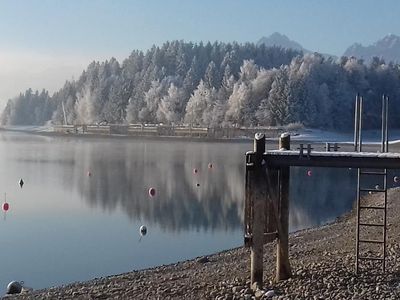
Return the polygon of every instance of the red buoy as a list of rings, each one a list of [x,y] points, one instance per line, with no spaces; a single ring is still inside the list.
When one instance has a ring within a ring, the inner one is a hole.
[[[3,211],[5,211],[5,212],[9,210],[9,203],[8,204],[7,202],[3,203],[3,207],[2,205]]]
[[[310,170],[307,171],[307,176],[312,176],[312,171]]]
[[[148,193],[150,197],[154,197],[156,195],[156,191],[155,188],[151,187],[150,189],[149,187]]]
[[[195,167],[193,170],[193,174],[197,174],[198,172],[198,171]]]

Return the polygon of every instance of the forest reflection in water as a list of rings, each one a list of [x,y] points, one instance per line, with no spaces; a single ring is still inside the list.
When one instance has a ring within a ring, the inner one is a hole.
[[[144,141],[104,148],[89,144],[85,152],[75,156],[76,161],[73,179],[80,193],[89,204],[110,211],[120,206],[131,220],[145,220],[149,224],[158,224],[166,231],[194,230],[235,229],[242,227],[244,200],[244,154],[249,148],[249,144],[233,143],[154,142]],[[339,169],[313,168],[311,177],[307,168],[293,167],[291,171],[290,203],[290,225],[291,231],[322,224],[335,218],[350,210],[356,196],[357,173],[355,169]],[[155,197],[149,197],[147,190],[153,186],[157,192]],[[92,171],[89,179],[83,169]],[[207,167],[212,162],[212,168]],[[198,172],[194,173],[195,168]]]

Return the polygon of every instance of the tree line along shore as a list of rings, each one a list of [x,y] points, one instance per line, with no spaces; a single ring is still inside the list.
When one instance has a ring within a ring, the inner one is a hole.
[[[250,126],[278,126],[299,122],[308,127],[329,130],[349,130],[352,126],[354,97],[359,92],[364,98],[364,110],[368,117],[367,128],[378,128],[380,124],[380,100],[383,94],[390,96],[389,122],[390,128],[400,128],[399,108],[400,94],[400,69],[398,64],[375,57],[368,63],[354,57],[329,58],[317,53],[304,53],[300,51],[249,43],[194,43],[179,41],[169,41],[160,46],[155,46],[145,52],[136,50],[122,62],[112,58],[103,62],[91,62],[78,79],[67,81],[63,87],[51,95],[46,90],[36,91],[29,89],[9,100],[1,116],[1,124],[6,125],[42,125],[49,121],[55,124],[98,124],[105,121],[111,124],[192,124],[199,127]]]

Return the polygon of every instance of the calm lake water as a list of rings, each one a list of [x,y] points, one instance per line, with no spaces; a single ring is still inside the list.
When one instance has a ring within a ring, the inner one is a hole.
[[[244,153],[252,148],[252,143],[214,143],[179,141],[102,138],[47,137],[14,132],[0,132],[0,196],[3,202],[5,195],[11,209],[0,218],[1,259],[0,264],[0,289],[4,294],[7,283],[13,280],[25,280],[25,285],[36,289],[63,284],[175,262],[243,245]],[[312,176],[307,176],[307,168],[292,168],[290,227],[292,231],[324,223],[349,210],[355,197],[356,185],[356,170],[340,169],[335,170],[313,169]],[[147,226],[147,236],[141,237],[139,231],[141,225]],[[147,194],[150,187],[156,188],[156,194],[153,198]],[[18,183],[21,177],[26,184],[21,189]],[[199,170],[195,175],[193,169]]]

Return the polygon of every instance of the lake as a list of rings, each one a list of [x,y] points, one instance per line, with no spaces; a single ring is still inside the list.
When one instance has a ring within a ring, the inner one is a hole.
[[[0,287],[4,294],[7,283],[13,280],[24,281],[26,286],[37,289],[166,264],[243,245],[244,157],[245,152],[252,149],[252,142],[203,142],[176,140],[162,140],[111,138],[53,137],[1,131],[0,136],[0,194],[3,204],[5,197],[11,208],[0,219],[1,258],[0,263]],[[307,176],[307,168],[293,168],[291,174],[291,196],[290,227],[292,231],[325,223],[351,209],[356,190],[356,170],[340,169],[312,169],[312,176]],[[147,226],[147,235],[141,236],[139,230],[141,225]],[[151,197],[148,192],[151,187],[155,189],[155,196]],[[21,178],[26,182],[21,189],[18,183]]]

